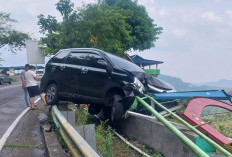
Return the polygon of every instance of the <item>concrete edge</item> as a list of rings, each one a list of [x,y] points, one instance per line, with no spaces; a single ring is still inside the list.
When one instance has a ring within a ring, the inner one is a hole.
[[[41,126],[42,135],[43,133],[43,138],[45,146],[46,154],[45,156],[50,157],[64,157],[66,156],[64,151],[59,143],[56,135],[54,131],[48,132],[44,131],[44,130]]]

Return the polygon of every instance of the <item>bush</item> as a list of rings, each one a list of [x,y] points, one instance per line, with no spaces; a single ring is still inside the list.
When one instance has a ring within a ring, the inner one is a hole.
[[[13,82],[17,82],[18,81],[15,77],[11,77],[11,81]]]
[[[106,129],[105,126],[105,125],[107,121],[103,122],[101,122],[101,124],[96,127],[96,137],[97,141],[98,145],[97,143],[98,148],[97,148],[99,153],[103,155],[103,157],[113,157],[113,147],[112,142],[113,136],[111,132],[111,127],[109,126],[108,125]]]

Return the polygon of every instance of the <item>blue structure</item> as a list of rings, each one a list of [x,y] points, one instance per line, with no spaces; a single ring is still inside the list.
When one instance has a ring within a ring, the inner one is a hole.
[[[145,59],[137,55],[132,55],[134,56],[130,56],[134,63],[141,67],[142,66],[143,67],[152,65],[156,65],[164,63],[165,62],[152,60]]]
[[[162,61],[158,61],[145,59],[137,55],[132,55],[134,56],[130,56],[130,57],[134,63],[141,67],[142,68],[146,71],[146,73],[150,74],[154,76],[156,76],[160,75],[160,70],[158,68],[158,64],[162,64],[163,63]],[[151,65],[156,65],[156,69],[151,69]],[[145,66],[149,66],[149,69],[144,69]]]
[[[210,98],[218,100],[227,100],[231,101],[232,97],[232,96],[228,94],[223,90],[209,90],[205,91],[194,91],[180,92],[164,93],[157,93],[152,96],[157,100],[173,100],[180,99],[182,100],[193,97],[203,97]]]
[[[18,70],[24,69],[24,66],[13,66],[11,67],[0,67],[0,69],[4,69],[7,70],[11,69]],[[37,69],[43,69],[45,67],[41,66],[37,66]]]

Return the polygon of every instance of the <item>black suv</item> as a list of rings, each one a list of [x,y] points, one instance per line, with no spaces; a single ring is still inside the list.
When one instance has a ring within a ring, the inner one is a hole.
[[[0,85],[4,83],[7,83],[11,84],[12,82],[11,83],[11,79],[9,75],[9,73],[8,75],[6,70],[1,70],[0,68]]]
[[[90,104],[89,108],[89,112],[96,115],[102,109],[105,116],[106,117],[111,119],[111,121],[116,121],[121,119],[124,112],[124,105],[118,101],[122,100],[125,97],[133,95],[134,88],[135,90],[141,93],[148,92],[165,92],[173,90],[172,86],[152,76],[145,73],[145,71],[135,64],[131,62],[116,56],[97,49],[87,48],[74,48],[70,49],[65,49],[61,50],[52,58],[48,62],[45,69],[45,73],[41,80],[41,90],[46,93],[45,98],[48,104],[56,104],[58,100],[68,100],[80,104]]]

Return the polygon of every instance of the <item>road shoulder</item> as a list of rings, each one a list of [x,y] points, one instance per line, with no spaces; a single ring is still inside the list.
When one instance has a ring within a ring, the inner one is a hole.
[[[15,129],[12,132],[7,141],[5,144],[6,145],[10,147],[4,147],[1,152],[0,157],[41,157],[46,156],[45,151],[45,145],[43,140],[43,136],[40,127],[40,123],[38,117],[40,113],[44,113],[47,115],[49,108],[50,107],[45,107],[41,101],[39,102],[38,103],[38,109],[36,110],[31,110],[26,113],[19,122]],[[30,147],[35,147],[34,146],[38,148],[32,148]],[[27,147],[22,147],[23,145]]]

